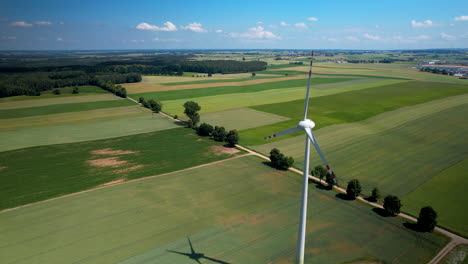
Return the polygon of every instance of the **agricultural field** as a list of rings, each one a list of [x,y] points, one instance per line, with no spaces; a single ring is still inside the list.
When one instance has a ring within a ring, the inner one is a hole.
[[[417,216],[421,207],[431,205],[444,215],[439,218],[439,223],[450,227],[457,231],[466,235],[466,222],[468,218],[460,212],[467,211],[465,204],[456,202],[460,195],[461,190],[449,188],[458,180],[458,184],[465,187],[468,182],[462,174],[451,180],[443,176],[436,176],[441,172],[463,160],[468,158],[467,143],[464,135],[468,132],[468,128],[463,120],[468,113],[468,95],[459,95],[399,109],[382,114],[360,122],[330,126],[316,130],[315,134],[319,143],[329,162],[336,173],[341,185],[345,186],[348,181],[355,178],[360,180],[365,195],[370,195],[371,188],[378,187],[384,195],[391,194],[403,197],[403,210]],[[303,168],[303,155],[304,135],[257,146],[251,148],[267,155],[272,148],[278,148],[287,155],[294,157],[296,167]],[[317,155],[312,155],[311,160],[312,167],[322,163]],[[437,189],[444,192],[442,196],[434,196]],[[432,204],[431,199],[440,201]],[[455,172],[461,172],[460,168]]]
[[[299,86],[282,89],[275,89],[275,85],[273,82],[269,87],[274,89],[269,89],[256,92],[232,93],[217,95],[198,97],[194,100],[202,106],[201,113],[205,113],[225,110],[242,107],[250,107],[260,105],[294,101],[303,99],[305,93],[304,86]],[[312,86],[311,96],[316,97],[369,88],[376,87],[387,84],[403,82],[400,80],[377,80],[352,80],[333,83],[318,84]],[[186,98],[167,101],[163,101],[163,111],[181,116],[183,113],[183,104],[191,98]]]
[[[29,263],[33,262],[62,263],[183,263],[191,260],[181,253],[190,253],[190,242],[196,252],[216,260],[228,263],[293,263],[296,250],[297,216],[300,204],[301,179],[298,175],[287,172],[273,170],[256,157],[248,156],[193,169],[111,186],[0,213],[0,254],[5,263]],[[343,201],[332,192],[315,188],[311,184],[306,249],[306,263],[339,263],[361,259],[374,260],[389,263],[406,263],[411,264],[426,263],[447,243],[447,239],[435,233],[418,233],[406,228],[400,218],[387,218],[379,216],[368,207],[357,202]]]
[[[178,170],[230,157],[229,150],[224,148],[214,141],[204,138],[199,138],[192,130],[181,128],[167,130],[102,140],[76,143],[41,146],[10,151],[0,152],[0,166],[2,174],[0,181],[0,209],[8,208],[88,189],[117,180],[122,181]]]
[[[426,102],[433,100],[466,93],[466,86],[451,84],[444,84],[428,82],[410,81],[403,82],[396,80],[381,80],[376,84],[385,84],[385,82],[398,82],[391,84],[378,86],[365,89],[348,91],[343,87],[335,89],[316,91],[311,90],[311,97],[308,110],[311,117],[317,125],[316,130],[330,125],[360,121],[385,112],[397,109],[401,107],[409,106]],[[296,100],[279,103],[251,106],[253,109],[292,118],[290,121],[277,123],[270,125],[247,130],[241,132],[241,144],[248,145],[255,145],[264,144],[263,138],[273,133],[281,131],[296,125],[299,122],[303,112],[303,100]],[[322,92],[337,90],[342,92],[320,97],[320,99],[315,98]],[[274,141],[294,136],[296,134],[290,134],[283,137],[272,140]],[[361,88],[366,86],[360,85]]]

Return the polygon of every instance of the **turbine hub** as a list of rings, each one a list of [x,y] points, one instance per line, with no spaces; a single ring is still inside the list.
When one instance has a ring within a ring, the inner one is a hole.
[[[311,129],[315,127],[315,123],[311,120],[310,119],[307,119],[303,120],[299,122],[299,126],[300,126],[304,128],[309,128]]]

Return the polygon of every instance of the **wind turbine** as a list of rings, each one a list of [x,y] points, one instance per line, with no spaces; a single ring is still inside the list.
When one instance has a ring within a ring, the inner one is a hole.
[[[305,235],[306,227],[307,207],[308,185],[309,164],[310,148],[310,142],[314,146],[316,150],[326,167],[331,178],[334,182],[336,184],[335,176],[322,153],[312,130],[315,126],[315,123],[311,120],[307,118],[308,103],[309,99],[312,70],[312,58],[310,64],[308,81],[306,95],[304,105],[304,111],[303,118],[297,126],[275,134],[263,139],[267,139],[280,136],[291,133],[303,131],[306,133],[304,168],[303,173],[304,177],[303,180],[302,199],[298,237],[298,249],[297,256],[299,264],[304,264]],[[311,54],[313,58],[313,50]]]

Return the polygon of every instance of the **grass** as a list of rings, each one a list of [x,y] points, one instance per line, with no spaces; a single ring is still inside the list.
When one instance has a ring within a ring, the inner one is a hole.
[[[135,103],[129,100],[113,100],[109,101],[88,102],[78,103],[56,104],[52,105],[42,106],[27,108],[20,108],[12,109],[0,110],[0,119],[18,118],[32,116],[48,115],[62,113],[77,112],[93,110],[97,109],[101,109],[135,105]]]
[[[447,256],[442,259],[439,263],[440,264],[468,264],[468,245],[464,244],[462,244],[457,246],[448,253]]]
[[[468,228],[466,223],[468,223],[468,206],[459,200],[466,195],[466,186],[468,186],[468,180],[466,176],[468,169],[468,159],[465,159],[441,172],[402,199],[406,210],[417,216],[421,207],[429,205],[433,207],[439,215],[437,221],[450,230],[455,230],[462,235],[468,237]]]
[[[228,94],[213,96],[199,97],[194,100],[202,107],[201,113],[220,111],[234,108],[245,107],[275,103],[292,101],[304,98],[306,86],[301,87],[293,88],[268,90],[252,93],[246,93]],[[402,82],[399,80],[377,80],[369,81],[369,79],[361,80],[352,79],[354,80],[332,83],[322,84],[312,86],[311,96],[315,97],[369,88],[388,84]],[[163,101],[163,110],[172,114],[183,115],[183,105],[189,98],[182,99],[167,101]]]
[[[468,157],[467,142],[464,137],[468,132],[468,125],[463,121],[468,113],[468,95],[462,95],[388,112],[361,122],[331,126],[315,131],[316,136],[321,148],[338,177],[340,184],[345,187],[348,181],[355,178],[361,182],[364,195],[369,195],[373,187],[378,187],[384,195],[391,194],[396,195],[403,199],[403,210],[417,216],[421,207],[430,205],[440,212],[439,223],[461,233],[466,235],[466,212],[468,208],[465,204],[457,202],[463,194],[467,181],[462,172],[464,168],[457,168],[453,171],[448,171],[449,175],[462,173],[458,176],[436,175]],[[258,146],[252,148],[267,155],[272,148],[278,148],[286,155],[294,157],[296,167],[303,168],[304,135]],[[322,163],[314,152],[311,156],[311,168]]]
[[[167,251],[190,252],[187,236],[191,240],[195,252],[230,263],[292,263],[296,250],[296,240],[301,184],[300,176],[288,172],[276,171],[261,163],[258,158],[251,156],[223,162],[209,166],[159,177],[126,183],[18,209],[0,214],[0,246],[0,254],[4,262],[27,263],[75,263],[79,262],[94,263],[195,263],[186,256]],[[426,263],[447,243],[447,239],[432,233],[417,233],[404,227],[399,218],[384,218],[372,212],[371,208],[356,202],[343,201],[332,192],[316,189],[311,184],[306,249],[306,263],[338,263],[361,258],[370,259],[379,259],[387,263],[418,264]]]
[[[144,93],[132,94],[131,97],[135,99],[142,97],[146,99],[153,99],[161,101],[166,101],[187,98],[192,99],[200,97],[223,95],[227,94],[250,93],[258,92],[268,90],[299,87],[300,86],[304,87],[308,84],[306,79],[297,79],[293,80],[290,80],[266,83],[237,86],[225,86],[205,88],[183,90],[167,91]],[[334,79],[330,78],[317,78],[313,80],[315,85],[347,81],[348,79],[338,78]]]
[[[14,149],[45,145],[78,142],[116,137],[162,130],[178,127],[179,126],[161,115],[153,114],[136,106],[134,107],[123,107],[94,110],[76,113],[68,113],[52,115],[12,119],[7,122],[2,123],[0,127],[0,137],[9,139],[0,141],[0,151],[5,151]]]
[[[0,110],[10,109],[25,108],[53,105],[54,104],[79,103],[84,102],[110,101],[111,100],[122,100],[122,98],[115,96],[111,94],[87,95],[81,95],[66,94],[62,95],[28,96],[17,96],[13,97],[1,98],[0,99],[8,99],[6,100],[0,100]]]
[[[385,112],[397,109],[401,107],[415,105],[433,100],[466,93],[467,86],[426,82],[413,81],[403,82],[381,86],[377,88],[371,88],[325,96],[318,99],[312,98],[309,104],[309,114],[317,125],[316,129],[322,128],[331,125],[360,121]],[[303,101],[301,100],[287,102],[255,106],[250,107],[257,110],[292,118],[291,121],[282,122],[247,130],[240,132],[241,144],[248,145],[259,145],[264,143],[263,138],[264,137],[291,127],[297,125],[303,113]],[[298,134],[290,134],[281,138],[273,139],[273,141],[279,140],[297,135]],[[398,82],[398,80],[381,80],[384,81],[393,81]]]
[[[233,109],[224,111],[208,113],[201,115],[201,123],[205,122],[214,126],[223,126],[229,130],[233,129],[240,130],[265,125],[282,121],[290,119],[281,116],[270,114],[271,113],[262,112],[247,108],[241,108],[237,109]]]
[[[0,153],[2,170],[2,176],[0,180],[0,209],[18,206],[91,188],[109,182],[119,179],[134,179],[147,176],[164,173],[226,158],[228,154],[217,153],[210,147],[220,145],[212,140],[198,137],[191,129],[177,128],[168,130],[110,139],[77,143],[43,146],[5,152]],[[101,154],[92,152],[100,150],[117,150],[129,152],[123,154],[107,152]]]

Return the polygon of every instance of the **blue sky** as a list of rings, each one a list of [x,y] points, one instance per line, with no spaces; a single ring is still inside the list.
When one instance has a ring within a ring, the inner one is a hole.
[[[464,1],[453,0],[443,1],[396,0],[352,1],[292,1],[242,1],[183,1],[179,0],[163,1],[156,0],[150,1],[73,1],[20,1],[2,0],[0,12],[0,50],[142,49],[406,49],[441,48],[468,48],[468,4]]]

